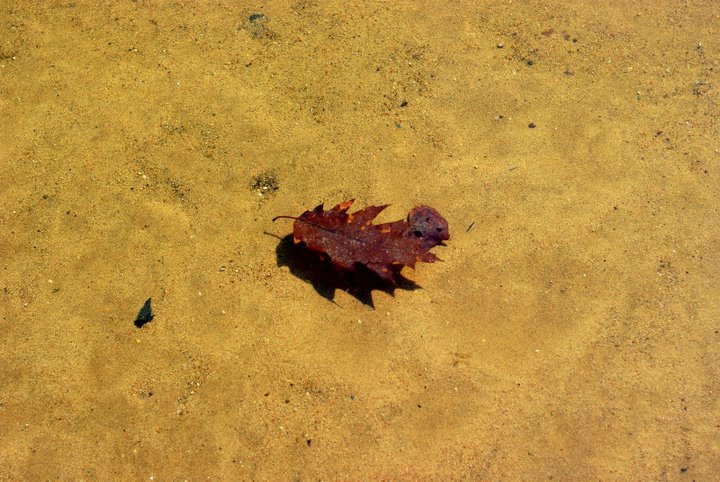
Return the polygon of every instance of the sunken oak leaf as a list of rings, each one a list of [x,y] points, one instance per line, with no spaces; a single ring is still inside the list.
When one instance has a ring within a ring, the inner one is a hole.
[[[303,243],[310,250],[326,255],[336,268],[354,271],[357,264],[365,266],[393,286],[397,283],[396,274],[402,266],[409,266],[413,268],[418,261],[427,262],[439,261],[438,257],[429,251],[433,247],[449,239],[448,223],[434,208],[425,205],[417,206],[410,211],[406,220],[374,225],[373,221],[388,205],[370,206],[350,214],[347,212],[355,200],[351,200],[340,203],[326,212],[322,204],[311,210],[306,211],[298,217],[280,216],[273,219],[284,218],[294,219],[293,234],[295,243]]]

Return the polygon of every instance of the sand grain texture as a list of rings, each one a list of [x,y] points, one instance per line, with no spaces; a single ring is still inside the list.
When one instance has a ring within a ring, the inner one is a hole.
[[[718,106],[720,6],[715,1],[367,2],[352,7],[338,2],[280,1],[255,5],[244,2],[4,2],[0,10],[0,333],[0,479],[5,480],[548,480],[712,480],[720,464],[719,376],[720,158]],[[291,229],[270,219],[353,198],[362,206],[392,203],[379,221],[399,219],[414,205],[431,204],[449,220],[453,239],[434,250],[444,261],[403,272],[423,289],[374,294],[374,311],[343,291],[330,302],[276,261],[276,246]],[[145,299],[152,296],[155,319],[140,330],[132,323]]]

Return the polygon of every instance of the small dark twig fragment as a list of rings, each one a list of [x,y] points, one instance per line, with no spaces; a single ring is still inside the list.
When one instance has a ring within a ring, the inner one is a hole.
[[[474,226],[475,222],[474,220],[472,223],[471,221],[471,223],[466,230],[466,233],[470,231],[470,229]]]
[[[147,323],[151,321],[155,317],[152,313],[151,302],[151,298],[148,298],[139,312],[137,317],[134,323],[137,328],[141,328]]]

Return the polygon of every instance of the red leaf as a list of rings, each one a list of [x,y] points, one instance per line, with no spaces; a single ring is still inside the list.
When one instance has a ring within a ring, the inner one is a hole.
[[[337,205],[329,211],[324,211],[322,204],[311,210],[302,213],[299,217],[279,216],[273,219],[284,218],[295,219],[293,230],[295,243],[303,243],[310,250],[327,255],[337,269],[354,271],[357,264],[364,265],[392,285],[396,285],[396,274],[402,266],[414,267],[417,261],[432,262],[440,260],[428,250],[449,238],[448,223],[435,209],[424,205],[413,208],[408,215],[407,220],[375,225],[371,222],[388,206],[370,206],[350,214],[347,212],[355,200],[350,200]]]

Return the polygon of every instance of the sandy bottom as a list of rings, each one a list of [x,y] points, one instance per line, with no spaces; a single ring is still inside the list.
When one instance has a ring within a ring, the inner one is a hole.
[[[0,10],[0,480],[273,480],[392,479],[711,480],[720,466],[720,141],[720,4],[716,1],[510,1],[354,2],[356,6],[314,0],[223,2],[4,2]],[[414,205],[431,204],[449,220],[452,239],[433,251],[445,261],[402,271],[419,288],[373,293],[374,308],[341,289],[333,292],[283,261],[281,240],[291,232],[292,221],[271,219],[352,198],[358,206],[391,204],[379,221],[401,220]],[[156,317],[139,330],[133,320],[149,297]]]

